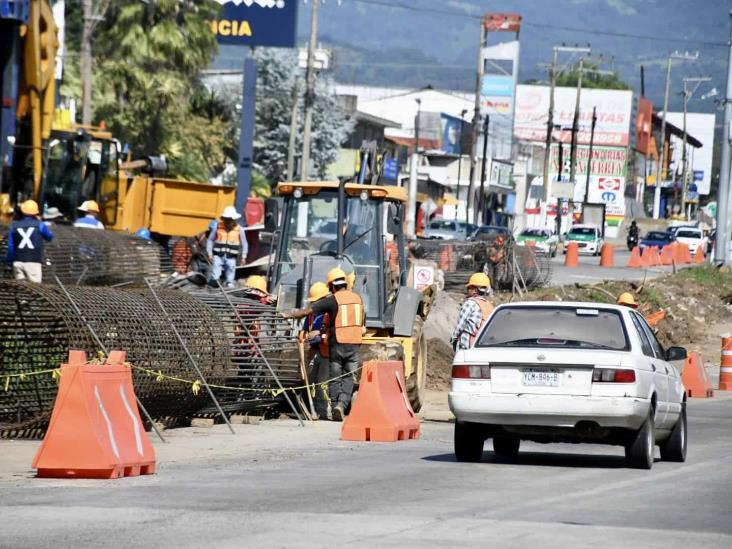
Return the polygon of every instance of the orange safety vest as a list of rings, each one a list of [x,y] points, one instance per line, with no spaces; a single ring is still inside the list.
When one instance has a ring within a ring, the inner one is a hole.
[[[364,312],[363,301],[359,295],[349,290],[340,290],[333,294],[338,305],[338,309],[335,320],[335,334],[336,342],[342,344],[362,344],[362,328],[364,320]]]
[[[213,254],[227,257],[235,257],[239,255],[241,249],[240,234],[240,227],[236,226],[227,232],[226,228],[222,225],[217,228],[216,235],[216,239],[213,246]]]
[[[490,315],[494,309],[494,307],[491,303],[484,299],[478,298],[469,298],[479,306],[481,313],[481,320],[480,324],[476,327],[475,332],[471,334],[469,340],[471,348],[472,347],[476,339],[478,333],[483,325]]]

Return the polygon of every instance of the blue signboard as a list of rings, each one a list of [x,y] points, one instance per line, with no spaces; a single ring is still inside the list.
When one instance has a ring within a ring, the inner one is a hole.
[[[294,47],[296,42],[297,12],[298,0],[215,0],[222,6],[218,19],[209,23],[219,44],[250,46],[283,47]]]
[[[704,171],[702,170],[693,170],[693,177],[694,181],[703,181],[704,177]]]
[[[512,97],[514,84],[513,77],[511,76],[493,75],[487,74],[483,76],[481,88],[481,95],[485,97]]]
[[[443,127],[442,145],[441,150],[446,153],[450,154],[459,155],[461,152],[460,148],[461,132],[461,119],[443,113],[441,116]]]
[[[394,181],[398,179],[399,164],[398,159],[394,158],[386,158],[384,162],[382,178],[386,180],[390,180]]]

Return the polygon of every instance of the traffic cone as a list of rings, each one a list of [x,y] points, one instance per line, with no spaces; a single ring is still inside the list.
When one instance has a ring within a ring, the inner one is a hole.
[[[721,360],[720,375],[719,390],[728,391],[732,390],[732,334],[725,334],[721,336],[722,340]]]
[[[675,242],[670,245],[672,250],[672,255],[674,264],[679,265],[684,263],[683,245],[677,242]]]
[[[688,354],[688,355],[682,371],[681,379],[688,396],[696,398],[709,398],[714,396],[713,389],[706,373],[701,355],[695,351]]]
[[[689,246],[687,245],[682,245],[683,255],[685,265],[686,264],[691,264],[693,260],[692,259]]]
[[[705,262],[705,255],[703,249],[701,245],[700,244],[697,248],[696,253],[694,257],[694,263],[697,264],[701,264]]]
[[[604,243],[601,249],[600,267],[614,267],[614,249],[612,244]]]
[[[653,246],[655,247],[652,247],[652,256],[653,266],[661,266],[662,264],[660,256],[659,249],[657,246]]]
[[[564,267],[578,267],[579,260],[579,248],[577,242],[570,242],[567,246]]]
[[[638,268],[642,267],[642,262],[640,248],[636,246],[632,250],[630,258],[627,265],[628,268]]]
[[[662,247],[660,257],[661,265],[665,265],[667,266],[673,264],[673,257],[672,248],[668,245]]]
[[[652,247],[645,247],[641,255],[641,265],[644,269],[653,266],[652,253]]]

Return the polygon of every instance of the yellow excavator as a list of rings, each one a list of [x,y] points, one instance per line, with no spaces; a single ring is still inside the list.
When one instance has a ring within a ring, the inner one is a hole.
[[[162,236],[192,236],[206,229],[210,221],[218,216],[225,207],[234,204],[236,188],[162,177],[167,168],[163,157],[151,157],[133,161],[123,158],[119,141],[103,128],[76,125],[55,114],[55,59],[58,47],[57,28],[48,0],[29,0],[27,23],[16,28],[20,38],[20,80],[17,103],[18,132],[14,138],[12,175],[9,188],[3,185],[3,194],[0,198],[0,214],[11,215],[13,205],[32,197],[45,209],[55,207],[70,220],[74,219],[76,209],[84,200],[93,199],[100,204],[102,220],[107,228],[130,232],[143,228]]]

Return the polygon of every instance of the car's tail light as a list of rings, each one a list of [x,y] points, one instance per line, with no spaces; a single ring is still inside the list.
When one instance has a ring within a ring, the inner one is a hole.
[[[490,366],[486,365],[479,366],[477,365],[453,365],[452,370],[452,378],[459,379],[490,379]]]
[[[592,382],[609,383],[634,383],[636,380],[635,370],[631,369],[596,368],[593,371]]]

